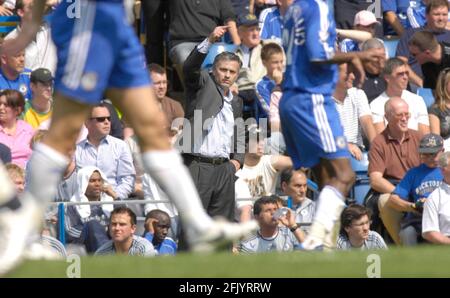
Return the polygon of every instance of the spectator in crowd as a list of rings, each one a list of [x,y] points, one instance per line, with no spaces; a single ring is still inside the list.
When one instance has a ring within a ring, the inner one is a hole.
[[[299,248],[300,244],[304,241],[305,236],[303,232],[295,222],[295,216],[293,211],[287,208],[282,210],[278,208],[276,196],[264,196],[255,201],[253,211],[255,219],[258,221],[259,229],[256,233],[242,240],[239,245],[239,252],[244,253],[257,253],[273,251],[277,251],[281,252],[292,251]],[[278,212],[286,210],[285,215]]]
[[[380,58],[376,61],[368,61],[363,63],[364,70],[366,74],[366,79],[363,83],[361,88],[367,96],[369,103],[378,96],[384,91],[386,90],[386,84],[381,74],[385,64],[386,58],[384,43],[381,39],[373,38],[366,41],[362,44],[361,49],[363,51],[371,49],[378,49],[384,53],[382,58]]]
[[[281,155],[272,155],[264,154],[265,140],[263,135],[267,135],[263,132],[257,133],[249,130],[248,151],[245,155],[243,167],[235,175],[240,178],[235,182],[236,206],[240,214],[240,221],[247,221],[251,219],[251,211],[253,203],[253,199],[247,200],[242,199],[246,199],[272,195],[275,194],[278,177],[281,172],[292,167],[292,162],[290,157]]]
[[[406,62],[409,69],[409,78],[411,85],[411,90],[415,92],[416,88],[423,86],[423,74],[420,65],[414,56],[409,52],[408,43],[414,33],[420,31],[424,30],[432,33],[439,42],[450,40],[450,31],[446,29],[449,8],[449,4],[447,0],[430,0],[426,9],[426,22],[425,26],[417,28],[410,28],[405,31],[397,46],[396,56],[400,58]]]
[[[105,191],[115,199],[127,199],[134,189],[135,173],[132,156],[129,148],[125,142],[109,135],[111,126],[109,109],[104,105],[100,104],[93,107],[91,111],[90,116],[85,123],[88,130],[88,135],[86,139],[77,144],[75,161],[78,169],[88,166],[98,166],[107,177],[107,184],[103,186]]]
[[[157,100],[158,99],[160,107],[164,113],[167,119],[167,127],[169,130],[173,130],[177,131],[181,129],[183,125],[175,125],[173,121],[178,118],[184,118],[184,112],[183,108],[179,102],[172,99],[167,96],[167,90],[168,82],[166,72],[164,68],[157,64],[150,64],[149,67],[150,74],[152,79]]]
[[[273,90],[276,86],[281,84],[282,78],[282,74],[284,66],[284,53],[282,48],[278,44],[272,43],[268,43],[263,46],[261,50],[261,59],[263,64],[266,69],[266,75],[256,82],[255,87],[256,94],[258,98],[258,110],[257,115],[258,113],[259,118],[267,118],[269,121],[270,110],[270,106],[271,94]]]
[[[259,18],[260,36],[262,40],[271,39],[275,41],[280,44],[282,43],[282,31],[283,27],[282,23],[283,17],[286,12],[288,7],[294,0],[276,0],[277,6],[271,7],[265,9],[260,13]]]
[[[422,231],[422,237],[428,241],[435,244],[444,244],[446,245],[450,244],[450,224],[449,220],[450,210],[450,198],[449,193],[450,185],[450,152],[445,152],[440,156],[439,163],[444,178],[442,184],[429,195],[423,206]]]
[[[435,93],[435,102],[429,109],[429,113],[430,129],[432,133],[437,134],[444,138],[444,145],[445,151],[450,151],[450,73],[450,69],[441,71],[438,78]]]
[[[255,90],[255,83],[266,75],[266,69],[263,64],[261,58],[262,42],[259,33],[260,29],[258,25],[258,19],[253,15],[247,14],[249,15],[240,15],[237,20],[238,32],[242,42],[236,53],[242,62],[242,66],[239,73],[236,83],[239,90],[239,96],[244,100],[244,107],[252,112],[248,115],[244,115],[244,118],[251,116],[255,117],[257,112],[256,107],[258,100]]]
[[[384,114],[385,103],[392,97],[401,97],[408,105],[410,114],[408,122],[408,128],[419,131],[420,134],[426,134],[430,132],[428,114],[426,105],[422,97],[415,94],[407,90],[409,73],[407,65],[403,60],[394,57],[387,60],[383,72],[383,76],[386,83],[386,90],[370,103],[374,125],[377,133],[379,134],[385,129],[386,125]]]
[[[25,168],[26,163],[31,156],[32,150],[30,147],[30,142],[34,132],[33,128],[26,122],[18,119],[19,115],[23,112],[25,104],[24,98],[21,93],[15,90],[8,89],[0,92],[0,143],[4,144],[10,148],[12,158],[11,162],[16,164],[23,168]]]
[[[10,163],[11,161],[11,150],[9,147],[2,143],[0,143],[0,161],[4,164]]]
[[[126,207],[116,207],[111,213],[109,228],[109,231],[111,239],[104,244],[96,251],[95,255],[101,255],[120,254],[149,257],[157,255],[157,253],[153,246],[149,241],[142,237],[134,235],[136,228],[136,216],[132,210]]]
[[[66,211],[65,229],[68,241],[71,243],[84,244],[88,253],[93,253],[102,245],[108,241],[107,232],[108,221],[113,207],[112,203],[102,205],[73,205],[67,206]],[[101,201],[102,202],[110,202],[115,199],[107,193],[103,191],[103,186],[106,181],[106,177],[100,169],[94,166],[86,166],[78,171],[77,176],[77,190],[74,195],[70,198],[70,201],[80,203]]]
[[[175,255],[177,251],[177,244],[172,238],[168,237],[168,233],[171,228],[171,220],[168,214],[160,209],[155,209],[147,213],[145,223],[145,238],[150,241],[158,253],[158,255]]]
[[[307,233],[314,217],[316,208],[316,202],[311,200],[306,196],[307,192],[307,178],[305,173],[301,170],[296,170],[290,169],[282,172],[280,178],[280,183],[283,194],[288,196],[288,202],[290,199],[290,207],[295,213],[295,221],[305,233]]]
[[[24,63],[25,59],[24,51],[20,51],[13,55],[0,54],[0,90],[11,89],[19,91],[23,96],[25,100],[31,99],[30,78],[30,70],[24,67]]]
[[[52,74],[55,73],[57,60],[56,49],[51,37],[51,32],[49,24],[45,21],[41,25],[35,37],[25,50],[25,67],[32,70],[40,68],[47,68]],[[34,0],[16,0],[15,5],[15,11],[21,20],[19,25],[4,38],[7,39],[16,38],[22,29],[22,24],[23,20],[27,19],[31,13],[31,8]]]
[[[408,43],[410,53],[414,57],[421,66],[424,80],[423,85],[424,88],[430,88],[434,90],[436,87],[438,75],[441,71],[450,66],[450,44],[445,42],[438,42],[433,33],[426,31],[420,31],[414,33]]]
[[[409,6],[409,1],[397,0],[381,0],[381,4],[383,12],[383,20],[384,36],[395,35],[402,36],[405,29],[411,27],[408,20],[407,15],[407,10]]]
[[[22,119],[29,124],[35,129],[39,127],[41,123],[51,118],[52,112],[52,102],[53,84],[53,80],[52,73],[47,69],[43,68],[39,68],[31,72],[30,83],[31,90],[32,94],[32,98],[25,103],[25,108],[22,114]]]
[[[25,186],[25,173],[24,169],[15,164],[11,163],[5,165],[5,167],[11,180],[14,184],[15,185],[16,193],[20,194],[24,192]]]
[[[169,45],[169,57],[176,69],[182,81],[184,81],[182,68],[184,62],[197,44],[209,36],[213,29],[218,26],[227,26],[231,35],[234,44],[239,45],[241,42],[236,30],[235,14],[229,0],[200,0],[194,3],[189,0],[169,0],[169,6],[170,16],[169,33],[170,38]]]
[[[344,129],[344,134],[346,138],[351,155],[358,160],[362,160],[362,152],[365,151],[362,133],[363,131],[370,144],[372,142],[376,135],[375,129],[373,123],[370,109],[367,97],[363,90],[353,87],[354,74],[348,71],[348,65],[345,63],[339,65],[339,77],[333,96],[340,119]]]
[[[175,138],[180,133],[183,126],[184,116],[184,112],[183,108],[179,102],[168,97],[167,92],[168,81],[167,80],[166,70],[158,64],[153,63],[148,66],[152,80],[156,97],[159,102],[159,106],[164,113],[167,121],[166,127],[171,137]],[[133,161],[136,171],[135,189],[133,194],[138,197],[143,198],[144,196],[144,192],[142,186],[144,173],[142,164],[139,160],[140,149],[138,148],[137,139],[132,128],[127,127],[128,132],[132,135],[125,139],[130,148],[133,157]],[[157,187],[154,181],[153,184]],[[152,179],[149,176],[148,179]],[[180,119],[176,121],[175,119]]]
[[[206,56],[211,45],[222,37],[228,28],[221,26],[215,28],[207,38],[195,48],[185,62],[184,67],[187,105],[186,116],[191,123],[191,136],[198,138],[190,141],[192,148],[188,148],[189,152],[184,154],[184,158],[198,190],[205,209],[210,216],[219,215],[234,221],[235,195],[234,184],[236,171],[242,166],[244,158],[244,152],[245,133],[243,129],[234,129],[235,119],[242,117],[242,101],[231,92],[230,88],[237,78],[241,64],[239,57],[229,52],[224,52],[215,57],[211,74],[206,70],[201,70],[201,65]],[[202,120],[211,118],[214,120],[202,123],[203,133],[194,132],[194,110],[202,110]]]
[[[353,29],[369,33],[369,35],[362,35],[364,36],[368,36],[368,38],[357,38],[358,36],[347,38],[343,39],[340,44],[340,50],[343,52],[360,51],[360,44],[364,41],[369,39],[375,37],[375,33],[376,25],[379,24],[375,16],[372,12],[365,10],[360,10],[355,16],[353,25]],[[338,36],[341,37],[342,35],[342,30],[337,30]]]
[[[402,179],[408,170],[419,165],[420,163],[418,151],[420,139],[420,134],[416,131],[408,128],[409,112],[408,104],[402,99],[398,97],[393,97],[386,102],[385,107],[385,116],[388,121],[386,129],[380,134],[376,136],[371,145],[369,152],[369,161],[368,174],[370,178],[370,186],[379,196],[378,205],[380,216],[390,235],[396,244],[400,244],[399,231],[396,227],[395,223],[390,222],[391,217],[385,214],[391,210],[386,205],[390,195],[395,190],[395,184]]]
[[[427,134],[421,140],[419,148],[421,163],[418,167],[414,167],[408,171],[392,193],[387,203],[386,208],[391,208],[392,210],[386,214],[393,217],[391,222],[396,223],[396,229],[400,231],[399,236],[402,244],[407,246],[416,245],[421,234],[423,205],[427,197],[442,183],[443,177],[441,171],[438,167],[438,162],[441,152],[443,152],[443,140],[439,135],[431,134]],[[405,216],[400,212],[407,212]]]
[[[369,209],[361,205],[354,204],[344,209],[341,215],[341,232],[337,242],[337,249],[340,250],[359,249],[364,250],[387,249],[387,245],[381,236],[376,232],[370,230],[370,222],[371,214]]]

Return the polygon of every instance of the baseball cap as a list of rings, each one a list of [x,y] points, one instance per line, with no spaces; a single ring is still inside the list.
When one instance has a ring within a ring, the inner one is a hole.
[[[249,26],[258,25],[259,23],[259,22],[256,16],[252,14],[241,14],[243,15],[239,15],[237,19],[237,26]]]
[[[53,81],[53,79],[51,71],[45,68],[40,68],[33,70],[31,73],[30,81],[34,83],[36,82],[47,83]]]
[[[423,153],[426,154],[430,153],[432,154],[440,152],[443,148],[443,138],[440,136],[436,134],[431,133],[429,134],[424,135],[420,141],[419,149],[419,153]]]
[[[365,10],[361,10],[355,15],[354,22],[354,26],[358,25],[367,26],[376,23],[380,24],[379,23],[376,18],[374,14],[372,12]]]

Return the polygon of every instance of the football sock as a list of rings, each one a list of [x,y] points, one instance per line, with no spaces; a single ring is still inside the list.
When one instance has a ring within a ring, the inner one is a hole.
[[[183,163],[180,154],[175,150],[166,150],[162,151],[150,151],[142,154],[142,158],[145,170],[159,185],[168,196],[179,212],[181,219],[186,226],[192,227],[197,231],[205,230],[212,223],[212,219],[208,216],[204,209],[193,181],[187,168]]]

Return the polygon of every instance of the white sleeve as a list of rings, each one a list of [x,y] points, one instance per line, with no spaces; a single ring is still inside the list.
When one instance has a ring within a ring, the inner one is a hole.
[[[380,106],[378,103],[378,102],[377,98],[370,103],[370,107],[372,114],[373,123],[379,123],[384,121],[384,106]]]
[[[371,108],[370,108],[367,96],[363,90],[359,89],[358,88],[355,94],[357,106],[358,114],[358,118],[361,118],[362,116],[371,115]]]
[[[439,201],[440,193],[439,188],[434,191],[430,195],[425,202],[424,207],[422,221],[422,233],[433,231],[440,232],[439,223],[439,212],[438,207],[436,203]]]
[[[429,126],[430,125],[429,121],[429,117],[427,109],[425,102],[421,96],[416,95],[417,101],[417,105],[418,117],[417,122],[421,124],[427,125]]]

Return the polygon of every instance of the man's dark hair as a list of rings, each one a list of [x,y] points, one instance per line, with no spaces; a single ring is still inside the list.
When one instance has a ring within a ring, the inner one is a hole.
[[[108,109],[109,112],[109,109],[107,105],[105,103],[101,102],[97,104],[95,104],[95,105],[91,107],[90,115],[92,115],[92,113],[95,108],[99,108],[99,107]],[[111,112],[110,113],[111,115]]]
[[[382,72],[383,75],[391,75],[396,68],[406,65],[406,63],[402,60],[396,57],[395,57],[388,59],[386,62]]]
[[[137,221],[136,214],[129,208],[125,206],[118,206],[111,212],[110,217],[111,218],[116,214],[127,214],[130,216],[132,225],[136,225]]]
[[[221,61],[234,61],[238,62],[240,69],[242,66],[242,62],[240,58],[235,54],[231,52],[225,51],[216,56],[213,63],[213,68],[215,68],[217,64]]]
[[[253,211],[253,213],[255,216],[260,214],[263,205],[270,204],[274,204],[276,205],[278,201],[278,197],[275,195],[271,195],[273,196],[264,196],[258,199],[254,202]]]
[[[294,172],[298,172],[302,174],[307,178],[306,173],[299,169],[300,170],[295,170],[292,168],[289,169],[285,170],[281,172],[280,177],[280,184],[281,186],[284,181],[287,184],[289,184],[291,180],[294,173]]]
[[[151,63],[148,65],[148,69],[151,73],[152,72],[163,75],[164,74],[166,74],[166,70],[160,65],[155,63]]]
[[[344,210],[341,215],[341,234],[347,235],[348,236],[345,230],[345,228],[349,227],[351,226],[353,221],[361,219],[363,216],[367,215],[370,221],[372,215],[371,210],[364,206],[358,204],[354,204],[344,209]]]
[[[168,213],[162,210],[158,209],[154,209],[147,213],[145,221],[146,220],[148,220],[150,218],[158,219],[159,220],[163,218],[164,217],[169,219],[170,221],[170,217]]]
[[[449,9],[449,5],[448,0],[430,0],[426,7],[426,13],[427,15],[430,14],[431,10],[435,9],[436,8],[444,6],[448,8],[446,9]]]
[[[424,31],[418,31],[413,34],[408,43],[408,45],[417,47],[420,51],[431,50],[429,51],[434,52],[439,45],[439,44],[435,36],[432,32]]]

